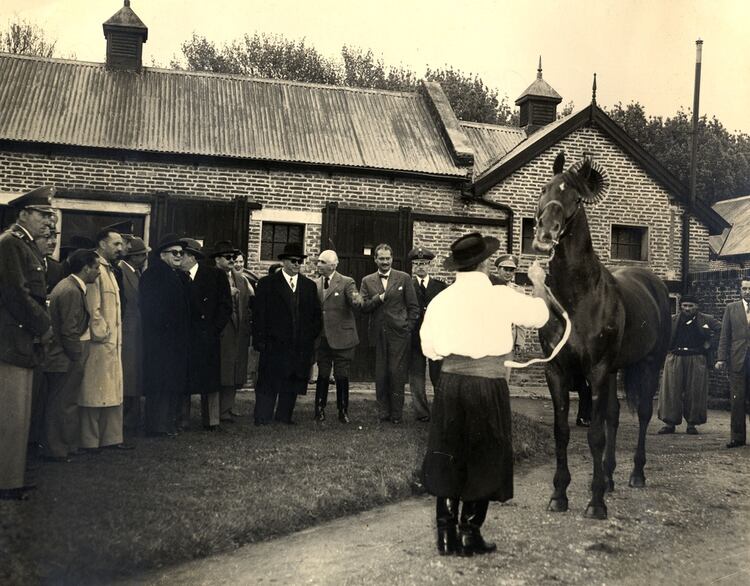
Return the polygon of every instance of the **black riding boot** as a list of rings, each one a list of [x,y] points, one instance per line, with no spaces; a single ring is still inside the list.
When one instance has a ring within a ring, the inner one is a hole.
[[[496,550],[496,545],[493,543],[485,542],[481,534],[480,529],[486,517],[489,501],[484,500],[480,501],[469,501],[463,503],[459,525],[460,541],[460,548],[459,555],[466,556],[470,556],[474,554],[484,554],[492,552]]]
[[[321,422],[325,420],[325,413],[324,411],[327,401],[329,382],[328,377],[322,377],[319,375],[316,382],[315,406],[314,419]]]
[[[437,541],[437,547],[439,555],[453,555],[458,553],[459,547],[457,531],[459,500],[442,497],[438,497],[436,507]]]
[[[348,378],[338,377],[340,378],[336,378],[336,385],[338,416],[340,423],[349,423],[348,413],[349,391],[349,383]]]

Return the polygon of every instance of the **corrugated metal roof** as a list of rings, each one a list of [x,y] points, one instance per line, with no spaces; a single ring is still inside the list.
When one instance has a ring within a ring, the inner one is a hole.
[[[379,169],[438,175],[466,176],[469,170],[456,165],[422,97],[416,93],[404,93],[247,78],[240,76],[143,68],[142,73],[108,70],[101,64],[0,54],[0,139],[131,150],[242,158]]]
[[[523,128],[515,127],[476,123],[462,121],[460,125],[468,138],[474,150],[474,174],[479,175],[494,162],[501,158],[527,137]]]
[[[728,233],[722,235],[723,239],[714,238],[714,241],[709,243],[714,250],[722,257],[750,254],[750,195],[717,202],[711,207],[732,225]]]

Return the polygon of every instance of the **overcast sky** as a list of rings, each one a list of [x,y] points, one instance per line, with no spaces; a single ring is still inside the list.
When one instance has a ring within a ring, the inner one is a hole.
[[[580,107],[590,102],[593,72],[597,73],[598,101],[601,106],[639,101],[650,115],[672,116],[679,108],[692,109],[695,66],[695,40],[704,39],[700,114],[716,115],[730,131],[750,132],[750,0],[513,0],[374,0],[132,0],[131,7],[149,28],[149,38],[143,50],[146,65],[155,60],[166,67],[172,57],[180,55],[179,45],[195,32],[218,42],[234,40],[246,33],[277,33],[293,39],[304,38],[327,56],[337,57],[342,44],[371,49],[388,64],[402,64],[422,75],[426,65],[437,67],[448,65],[481,75],[487,85],[498,89],[512,103],[535,78],[538,59],[542,55],[544,77],[564,99]],[[122,6],[122,0],[1,0],[0,24],[16,16],[38,24],[57,40],[59,52],[85,61],[103,62],[106,49],[101,24]]]

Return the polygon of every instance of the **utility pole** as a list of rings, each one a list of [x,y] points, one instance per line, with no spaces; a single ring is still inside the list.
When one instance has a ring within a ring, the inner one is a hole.
[[[699,38],[696,42],[696,54],[695,75],[691,143],[689,198],[688,206],[686,206],[683,216],[682,243],[682,285],[683,293],[687,293],[689,286],[690,250],[690,213],[696,204],[696,177],[697,155],[699,112],[700,85],[702,58],[702,49],[703,41]]]

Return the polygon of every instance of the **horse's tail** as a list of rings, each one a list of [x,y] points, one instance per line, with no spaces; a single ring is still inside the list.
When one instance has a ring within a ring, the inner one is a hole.
[[[624,368],[624,384],[627,403],[631,409],[636,410],[644,401],[648,402],[652,402],[657,390],[660,366],[655,363],[659,362],[652,357],[647,358]]]

